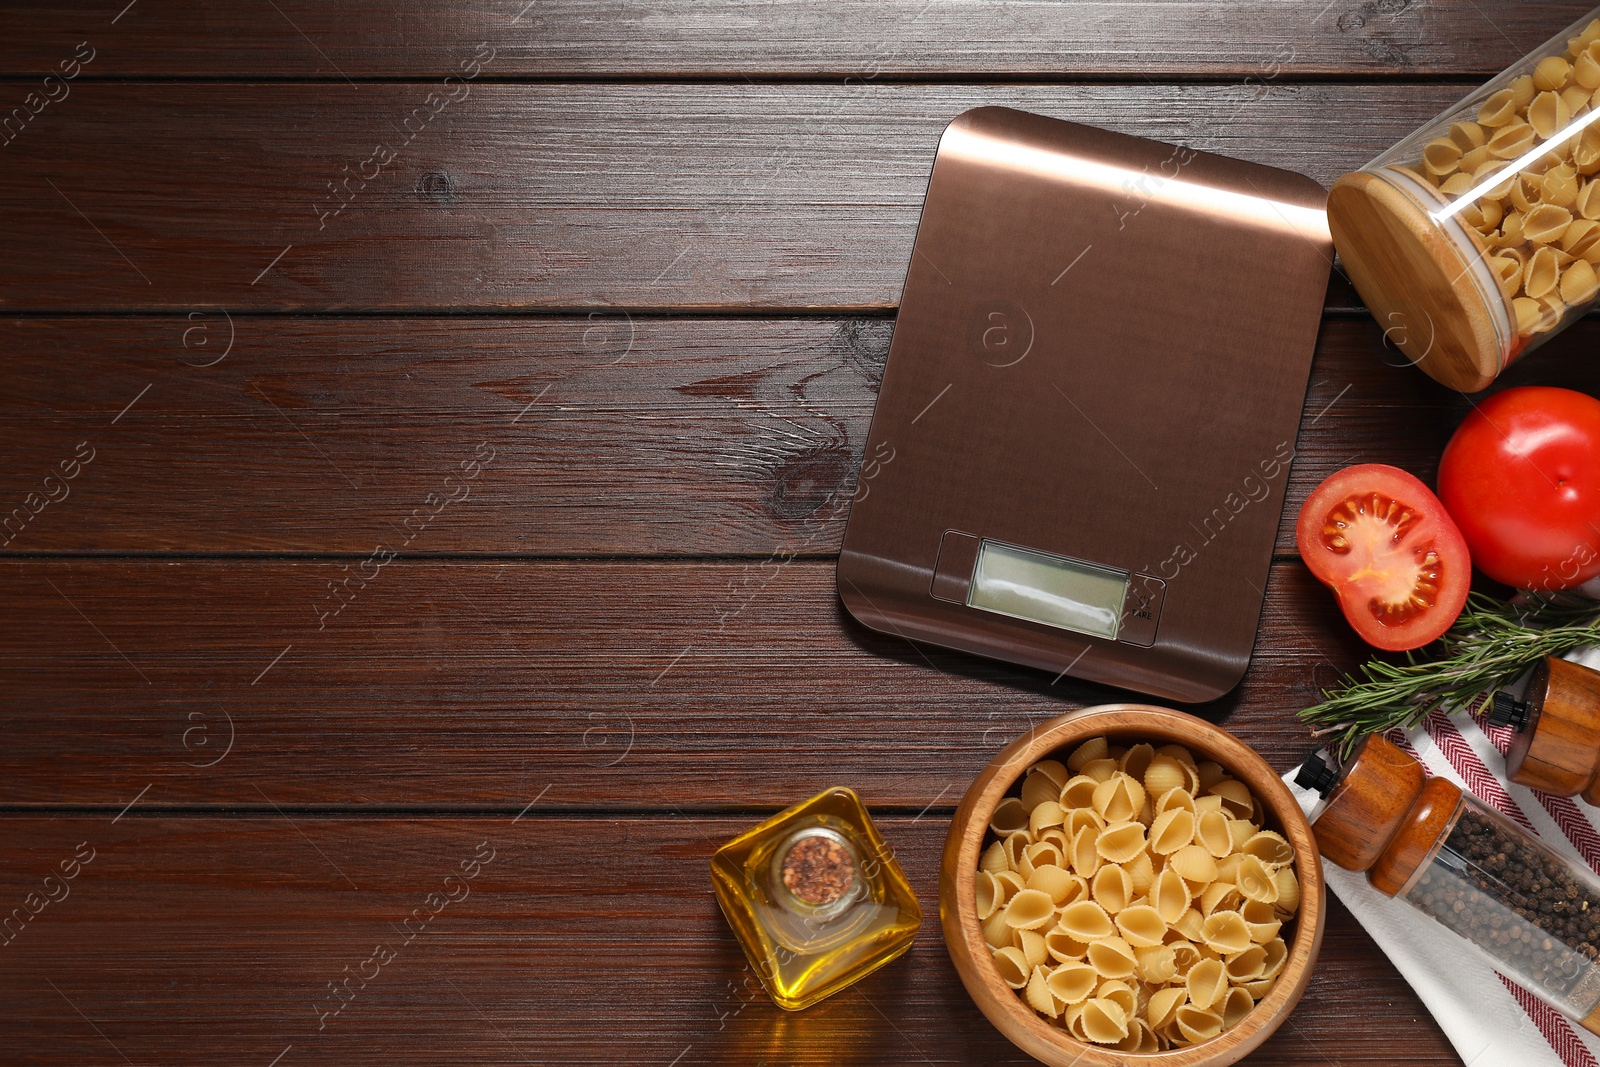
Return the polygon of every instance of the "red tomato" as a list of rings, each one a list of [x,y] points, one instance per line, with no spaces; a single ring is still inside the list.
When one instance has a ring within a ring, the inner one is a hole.
[[[1418,648],[1440,637],[1460,615],[1470,587],[1471,561],[1466,543],[1438,498],[1417,478],[1398,468],[1380,464],[1362,464],[1343,469],[1322,482],[1302,506],[1296,527],[1300,555],[1315,576],[1334,590],[1345,617],[1364,640],[1381,650],[1400,651]]]
[[[1478,568],[1497,581],[1523,589],[1555,590],[1578,585],[1600,574],[1600,400],[1572,390],[1548,387],[1521,387],[1502,391],[1481,402],[1459,427],[1443,453],[1439,473],[1440,496],[1465,537]]]

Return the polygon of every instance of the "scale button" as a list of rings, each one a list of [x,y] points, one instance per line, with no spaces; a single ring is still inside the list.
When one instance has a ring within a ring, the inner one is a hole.
[[[1124,602],[1122,616],[1117,635],[1118,642],[1147,647],[1153,645],[1164,598],[1165,582],[1160,579],[1135,573],[1132,577]]]

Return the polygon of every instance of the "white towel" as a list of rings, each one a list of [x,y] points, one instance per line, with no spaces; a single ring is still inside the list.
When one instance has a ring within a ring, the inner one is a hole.
[[[1532,995],[1499,976],[1490,963],[1460,938],[1407,904],[1373,890],[1364,875],[1323,864],[1329,889],[1342,901],[1416,991],[1469,1067],[1600,1067],[1600,1037],[1592,1035]],[[1426,725],[1395,741],[1409,745],[1431,775],[1444,776],[1526,827],[1555,849],[1600,873],[1600,811],[1578,800],[1552,797],[1506,782],[1501,750],[1509,739],[1509,730],[1481,727],[1466,713],[1430,716]],[[1292,783],[1293,772],[1285,780],[1311,816],[1323,798]],[[1567,657],[1600,669],[1600,649]]]

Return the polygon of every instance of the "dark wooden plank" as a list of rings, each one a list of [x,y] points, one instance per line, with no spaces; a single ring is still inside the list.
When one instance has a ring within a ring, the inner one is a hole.
[[[844,780],[858,782],[885,805],[951,804],[992,754],[1030,726],[1082,704],[1128,699],[1125,692],[905,642],[868,631],[847,618],[836,597],[832,563],[774,559],[739,563],[418,561],[401,558],[381,568],[356,562],[17,560],[0,569],[0,682],[8,703],[6,743],[0,754],[0,803],[125,805],[149,785],[141,804],[255,803],[255,784],[281,803],[332,805],[519,805],[548,788],[547,805],[611,804],[636,809],[771,804]],[[1311,746],[1293,712],[1365,654],[1328,596],[1297,561],[1275,567],[1253,667],[1240,689],[1198,712],[1221,722],[1285,770]],[[343,611],[331,587],[349,576]]]
[[[220,313],[190,318],[0,320],[7,371],[0,392],[0,553],[179,551],[360,552],[401,537],[406,554],[487,553],[529,555],[836,555],[893,325],[891,320],[491,319],[230,319]],[[1438,452],[1470,402],[1399,362],[1369,317],[1324,323],[1277,548],[1293,553],[1295,507],[1324,476],[1357,459],[1389,461],[1431,479]],[[1507,384],[1556,384],[1600,394],[1600,322],[1580,324],[1510,371]],[[427,498],[469,493],[420,529],[412,511],[432,512]],[[71,481],[61,478],[80,454],[94,456]],[[467,480],[461,464],[489,460],[479,478]]]
[[[1361,84],[1012,86],[495,85],[479,82],[454,85],[455,104],[427,85],[82,84],[60,105],[42,112],[5,147],[8,181],[0,192],[0,310],[127,308],[433,308],[889,308],[896,302],[939,133],[948,119],[977,104],[1005,104],[1299,170],[1326,182],[1369,159],[1463,94],[1462,86]]]
[[[1031,1063],[984,1020],[962,989],[943,947],[937,920],[937,865],[947,821],[936,816],[879,819],[924,904],[924,929],[908,956],[802,1014],[779,1012],[761,993],[710,892],[706,864],[712,849],[755,821],[741,818],[544,818],[536,810],[521,819],[361,819],[265,816],[228,818],[18,818],[0,818],[0,900],[17,908],[86,841],[94,857],[0,952],[0,1045],[32,1064],[164,1063],[304,1064],[481,1063],[826,1064]],[[1249,1063],[1326,1067],[1332,1048],[1338,1061],[1442,1066],[1459,1062],[1419,1002],[1342,907],[1333,905],[1319,970],[1289,1023]],[[352,994],[337,1015],[328,983],[346,980]],[[460,866],[492,853],[470,881]],[[420,907],[429,921],[400,925]],[[370,964],[381,944],[394,958]],[[429,907],[430,893],[458,899]]]
[[[615,0],[409,0],[399,3],[281,0],[271,5],[228,5],[189,0],[124,7],[116,0],[93,12],[37,1],[10,5],[0,21],[0,70],[50,73],[86,38],[98,49],[87,76],[327,77],[444,76],[485,40],[497,50],[492,71],[505,76],[636,76],[833,75],[863,78],[924,75],[1103,76],[1198,74],[1229,76],[1357,74],[1427,76],[1495,73],[1587,11],[1586,4],[1456,0],[1421,4],[1307,0],[1266,4],[1179,2],[1161,4],[1158,15],[1136,0],[1096,0],[1071,4],[994,4],[973,0],[849,0],[821,5],[792,0],[706,4],[690,0],[661,0],[644,7]]]

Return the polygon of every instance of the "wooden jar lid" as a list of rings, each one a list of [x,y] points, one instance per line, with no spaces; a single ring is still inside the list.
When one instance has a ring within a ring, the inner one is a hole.
[[[1573,796],[1585,790],[1596,777],[1600,754],[1600,673],[1566,660],[1547,658],[1539,663],[1529,681],[1527,701],[1527,721],[1515,734],[1505,757],[1508,778],[1525,786],[1562,796]]]
[[[1453,239],[1414,201],[1376,173],[1358,171],[1339,178],[1330,191],[1327,212],[1334,243],[1350,278],[1389,339],[1413,363],[1445,385],[1468,393],[1485,389],[1503,369],[1502,346],[1495,325],[1495,317],[1474,277],[1474,266]]]
[[[1311,827],[1324,857],[1344,869],[1366,872],[1376,864],[1404,822],[1424,787],[1426,776],[1420,763],[1380,736],[1372,735],[1365,742]]]

